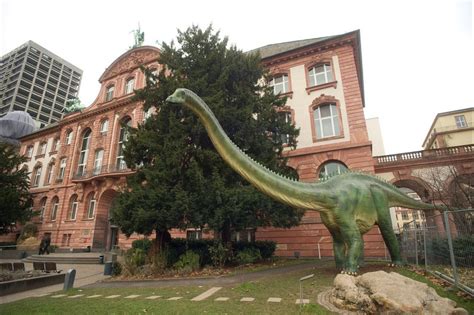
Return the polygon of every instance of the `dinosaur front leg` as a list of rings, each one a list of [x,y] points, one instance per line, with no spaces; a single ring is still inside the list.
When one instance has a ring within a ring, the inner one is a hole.
[[[346,266],[345,267],[346,257],[346,247],[344,242],[342,236],[339,231],[332,231],[331,229],[329,230],[332,236],[333,241],[334,259],[335,257],[336,268],[340,270],[344,270]]]
[[[340,228],[342,236],[344,240],[348,247],[346,261],[345,269],[345,273],[352,274],[357,274],[359,258],[362,252],[363,248],[363,240],[360,232],[356,223],[352,221],[353,222],[348,222],[340,223]]]

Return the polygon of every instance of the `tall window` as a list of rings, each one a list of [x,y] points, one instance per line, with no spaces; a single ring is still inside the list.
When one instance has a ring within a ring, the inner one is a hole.
[[[313,67],[309,69],[308,76],[309,74],[309,82],[310,86],[314,86],[323,84],[331,82],[334,80],[332,71],[331,66],[329,63],[324,63],[326,64],[321,64]]]
[[[275,95],[282,93],[285,93],[289,91],[289,85],[288,76],[285,74],[279,76],[273,77],[271,81],[269,82],[269,86],[273,87],[273,91]]]
[[[92,193],[89,195],[88,202],[88,206],[87,217],[88,219],[92,219],[94,218],[96,202],[94,193]]]
[[[114,92],[115,87],[112,85],[107,88],[106,93],[105,101],[109,101],[112,100]]]
[[[128,136],[128,132],[127,127],[132,125],[131,124],[131,120],[128,116],[127,118],[123,119],[121,125],[119,134],[118,147],[116,163],[116,166],[118,170],[122,170],[126,168],[127,167],[124,158],[124,151],[125,143],[127,140]]]
[[[37,165],[39,166],[36,166],[33,172],[33,176],[32,185],[33,187],[37,187],[39,184],[42,171],[42,165]]]
[[[51,221],[55,221],[57,216],[57,214],[59,207],[59,201],[58,197],[54,197],[51,204]]]
[[[33,146],[31,145],[27,147],[26,151],[25,155],[26,153],[26,157],[31,158],[33,154]]]
[[[49,185],[51,182],[52,177],[54,169],[54,160],[48,164],[47,172],[46,173],[46,177],[44,183],[45,185]]]
[[[42,144],[41,142],[38,148],[38,153],[36,154],[40,155],[44,155],[46,152],[47,144],[46,142],[42,142]]]
[[[337,108],[335,104],[329,104],[325,105],[318,106],[314,111],[314,117],[316,132],[316,138],[319,139],[336,136],[340,135],[340,128],[339,117]]]
[[[285,123],[289,123],[290,124],[292,123],[292,119],[291,112],[289,111],[282,111],[278,113],[281,116]],[[281,139],[283,144],[288,144],[290,141],[290,135],[288,134],[281,134]]]
[[[108,129],[108,123],[109,123],[108,119],[104,119],[106,120],[102,120],[100,126],[100,133],[104,134],[107,133]]]
[[[40,202],[40,207],[39,209],[40,215],[39,215],[41,222],[44,218],[44,216],[46,208],[47,197],[43,197]]]
[[[90,128],[84,132],[82,139],[81,151],[80,152],[78,166],[78,175],[82,175],[85,173],[86,169],[88,154],[89,146],[90,144],[91,132]]]
[[[66,158],[62,158],[60,161],[60,166],[57,179],[59,180],[63,180],[65,174],[66,162]]]
[[[344,173],[347,169],[347,168],[343,163],[335,161],[324,163],[320,170],[319,177],[321,179],[326,179],[331,177],[337,175]]]
[[[70,202],[70,206],[68,219],[70,220],[74,220],[76,219],[78,206],[77,195],[73,195],[71,198]]]
[[[460,116],[455,116],[455,119],[457,128],[463,128],[467,127],[467,125],[466,120],[464,115],[458,115]]]
[[[104,150],[102,149],[100,149],[95,152],[93,171],[94,176],[95,175],[100,174],[102,165]]]
[[[125,94],[129,94],[133,92],[134,88],[135,79],[134,78],[130,78],[130,79],[126,81],[125,90]]]
[[[60,147],[60,139],[58,138],[57,137],[54,141],[53,145],[53,149],[54,151],[58,151]]]
[[[72,142],[73,132],[72,130],[68,130],[66,133],[66,137],[65,142],[66,145],[70,145]]]

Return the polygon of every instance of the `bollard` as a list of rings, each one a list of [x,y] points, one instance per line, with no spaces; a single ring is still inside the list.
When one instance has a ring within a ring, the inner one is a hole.
[[[74,269],[69,269],[66,274],[65,279],[64,286],[63,290],[67,291],[68,290],[72,288],[73,288],[76,272],[76,270]]]
[[[104,266],[104,275],[112,275],[112,263],[113,265],[112,261],[107,261]]]
[[[100,255],[99,258],[99,264],[104,264],[104,255]]]

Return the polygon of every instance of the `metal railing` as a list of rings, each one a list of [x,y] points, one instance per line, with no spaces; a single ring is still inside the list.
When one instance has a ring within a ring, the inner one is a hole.
[[[133,171],[131,169],[127,167],[124,163],[115,163],[117,164],[109,165],[104,165],[99,168],[88,169],[84,171],[74,174],[73,179],[74,180],[78,180],[90,178],[106,174],[117,173],[121,173]]]
[[[460,289],[474,296],[474,209],[467,210],[446,211],[442,214],[436,216],[429,222],[435,222],[435,225],[419,227],[406,226],[401,234],[401,244],[402,256],[407,262],[421,267],[433,274],[451,283]]]
[[[460,154],[470,154],[474,153],[474,144],[460,146],[443,148],[410,152],[396,154],[390,155],[378,156],[374,157],[376,164],[381,165],[393,163],[397,163],[405,161],[412,161],[426,159],[434,159],[448,157]]]

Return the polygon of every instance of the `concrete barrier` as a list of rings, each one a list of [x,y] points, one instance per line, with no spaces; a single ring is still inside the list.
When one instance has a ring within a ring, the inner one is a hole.
[[[63,273],[61,274],[50,274],[32,278],[19,279],[10,281],[0,282],[0,296],[21,292],[34,289],[40,288],[46,286],[57,284],[64,283],[65,278],[65,274]]]

